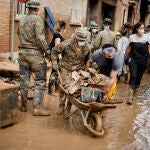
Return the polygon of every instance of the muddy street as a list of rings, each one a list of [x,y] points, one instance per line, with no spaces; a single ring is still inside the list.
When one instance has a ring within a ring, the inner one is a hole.
[[[103,124],[105,132],[105,136],[98,138],[92,137],[85,133],[81,124],[79,114],[74,115],[69,119],[65,119],[57,115],[56,113],[58,109],[58,97],[46,95],[45,98],[44,104],[47,108],[51,110],[52,115],[48,117],[39,117],[32,116],[32,102],[30,99],[28,102],[28,113],[18,112],[18,123],[14,125],[0,130],[0,150],[78,150],[120,150],[150,150],[150,117],[149,119],[150,111],[150,82],[149,75],[145,73],[135,104],[131,106],[124,104],[118,104],[116,109],[110,109],[104,112]],[[116,96],[126,99],[127,91],[127,85],[122,82],[118,84]]]

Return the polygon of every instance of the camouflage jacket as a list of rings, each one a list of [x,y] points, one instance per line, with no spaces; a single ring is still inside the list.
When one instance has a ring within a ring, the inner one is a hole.
[[[77,51],[74,44],[74,39],[70,39],[68,40],[67,40],[59,44],[52,49],[51,55],[52,65],[55,66],[57,65],[58,55],[58,54],[62,53],[62,67],[65,67],[67,70],[72,71],[76,71],[81,69],[85,69],[85,66],[87,61],[90,57],[90,54],[91,48],[87,41],[84,47],[83,45],[81,52],[80,53],[78,52]]]
[[[45,38],[44,31],[44,27],[42,19],[37,15],[35,15],[31,13],[30,13],[24,17],[20,20],[18,28],[18,34],[20,42],[19,49],[20,47],[20,53],[28,54],[35,53],[40,54],[49,53],[48,50],[48,45]]]
[[[116,48],[116,37],[114,32],[110,30],[102,30],[104,31],[100,31],[97,36],[95,40],[94,41],[93,46],[95,49],[99,49],[102,48],[103,45],[108,43],[111,44]]]

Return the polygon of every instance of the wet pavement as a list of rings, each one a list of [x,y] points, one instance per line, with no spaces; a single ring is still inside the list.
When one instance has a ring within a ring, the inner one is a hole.
[[[52,114],[51,116],[47,117],[32,116],[32,102],[30,99],[28,102],[28,112],[26,113],[19,112],[18,117],[18,123],[14,125],[0,130],[0,150],[150,150],[150,87],[150,79],[148,74],[145,74],[139,92],[138,96],[134,105],[129,106],[124,103],[122,104],[118,104],[116,109],[110,109],[104,112],[103,124],[105,132],[105,136],[96,138],[84,133],[85,132],[79,118],[79,115],[74,115],[69,119],[65,119],[60,116],[56,115],[58,108],[58,97],[51,96],[47,95],[45,97],[44,106],[48,106],[46,108],[51,110]],[[116,95],[123,98],[126,100],[128,85],[122,82],[118,84],[117,89]]]

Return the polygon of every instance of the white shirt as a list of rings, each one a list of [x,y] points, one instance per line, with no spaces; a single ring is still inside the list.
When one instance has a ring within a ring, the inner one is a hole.
[[[125,52],[128,46],[128,38],[124,36],[120,38],[117,44],[117,48],[119,53],[120,55],[120,53],[125,54]]]
[[[147,34],[143,34],[143,36],[139,37],[135,34],[131,35],[130,34],[128,46],[131,42],[143,42],[144,43],[149,42],[150,44],[150,38]]]

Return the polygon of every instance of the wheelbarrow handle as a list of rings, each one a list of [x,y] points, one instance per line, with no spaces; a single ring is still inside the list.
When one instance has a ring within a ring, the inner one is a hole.
[[[67,90],[65,89],[64,89],[63,84],[64,86],[63,81],[60,74],[59,70],[57,68],[57,71],[60,83],[59,82],[59,87],[60,87],[62,91],[64,91],[64,93],[69,94]]]

